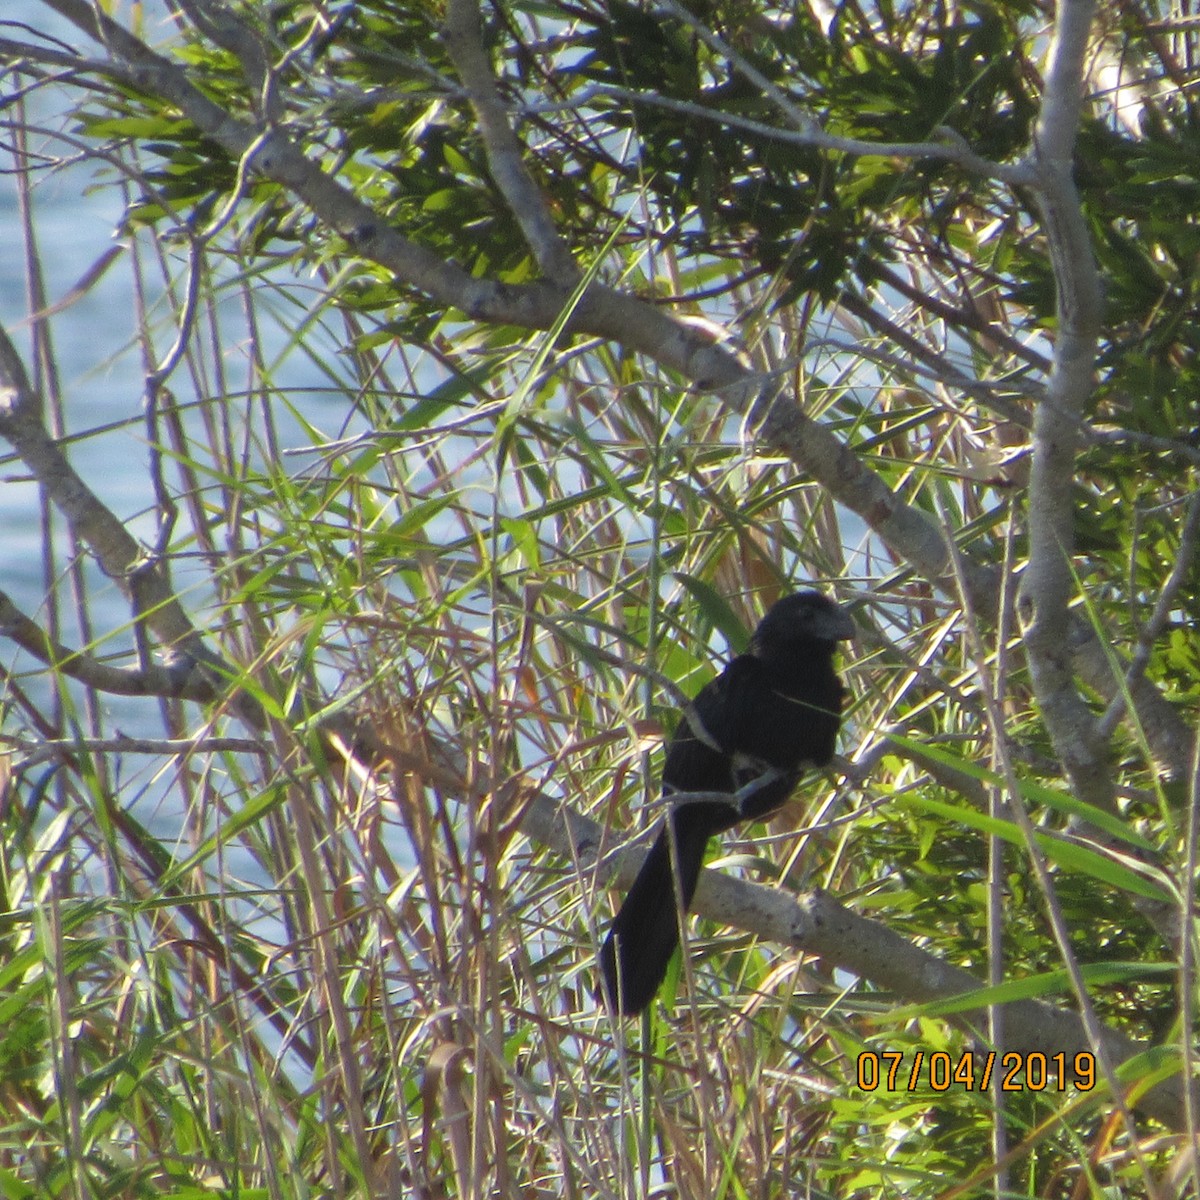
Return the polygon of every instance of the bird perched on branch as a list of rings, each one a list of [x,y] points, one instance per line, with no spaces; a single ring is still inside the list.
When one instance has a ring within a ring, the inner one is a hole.
[[[786,802],[805,767],[825,766],[833,756],[845,692],[833,662],[837,642],[853,637],[853,625],[843,608],[815,591],[802,591],[779,600],[758,624],[747,652],[734,658],[717,678],[705,686],[686,709],[667,748],[662,777],[663,794],[674,803],[602,946],[600,964],[605,991],[615,1010],[628,1016],[648,1006],[661,985],[679,939],[680,923],[692,901],[709,838],[744,821],[762,820]]]

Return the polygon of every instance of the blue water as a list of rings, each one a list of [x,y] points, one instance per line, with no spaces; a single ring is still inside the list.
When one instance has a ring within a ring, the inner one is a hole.
[[[30,151],[54,165],[38,172],[32,194],[34,245],[42,274],[69,459],[86,486],[145,544],[155,533],[144,410],[144,367],[137,342],[133,263],[128,249],[73,302],[54,312],[117,242],[126,201],[112,175],[98,181],[95,164],[67,162],[77,154],[67,92],[48,88],[30,93],[26,118]],[[53,563],[45,561],[46,540],[40,493],[6,443],[0,440],[0,587],[28,617],[47,628],[47,596],[54,589],[63,619],[62,640],[70,647],[81,645],[73,597],[63,574],[72,552],[62,516],[52,513]],[[19,214],[17,184],[5,146],[0,149],[0,320],[33,375],[25,232]],[[169,776],[154,778],[159,762],[150,756],[110,755],[119,801],[168,841],[181,833],[185,822],[182,801]],[[131,603],[88,554],[83,561],[91,624],[102,655],[122,655],[132,665]],[[153,700],[104,695],[104,735],[164,736],[158,704]],[[315,423],[329,422],[331,437],[341,430],[342,414],[315,397],[330,381],[296,354],[278,376],[294,397],[307,397]],[[45,670],[0,637],[0,662],[45,714],[53,711],[56,683]],[[2,0],[0,21],[22,20],[82,47],[87,43],[33,0]],[[239,305],[226,305],[221,319],[231,389],[243,386],[246,374],[240,352],[247,340]],[[191,587],[183,603],[202,628],[208,620],[202,574],[182,568],[174,576],[177,587]],[[261,346],[268,361],[285,347],[289,332],[267,319],[261,328]],[[142,236],[143,275],[158,280],[147,234]],[[256,877],[251,861],[233,851],[228,864],[245,877]],[[193,400],[185,371],[170,382],[179,401]],[[156,353],[162,354],[171,342],[171,328],[157,328]],[[300,444],[298,426],[283,417],[281,435]],[[0,79],[0,93],[10,95],[19,83],[10,75]],[[13,712],[5,723],[9,730],[20,728],[21,717]],[[5,35],[28,39],[28,32],[7,26]],[[179,481],[168,463],[168,483],[174,488]],[[186,532],[187,516],[182,513],[177,533]]]

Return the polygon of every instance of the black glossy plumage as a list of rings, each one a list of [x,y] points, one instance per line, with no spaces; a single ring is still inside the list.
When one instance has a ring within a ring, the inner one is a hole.
[[[616,1011],[633,1015],[648,1006],[661,985],[679,939],[678,894],[685,913],[693,898],[708,841],[714,835],[747,820],[762,819],[786,802],[805,767],[827,765],[834,752],[845,691],[832,663],[837,642],[853,636],[851,620],[837,604],[818,593],[806,590],[778,601],[758,625],[747,653],[733,659],[719,676],[702,689],[682,717],[667,750],[663,773],[663,794],[728,792],[729,801],[682,801],[672,809],[612,925],[601,951],[600,964],[605,990]]]

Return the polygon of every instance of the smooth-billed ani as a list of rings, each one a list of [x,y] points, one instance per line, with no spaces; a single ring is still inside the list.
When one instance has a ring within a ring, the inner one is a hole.
[[[612,925],[601,951],[600,964],[605,990],[616,1011],[629,1015],[643,1011],[658,991],[678,942],[680,920],[691,904],[709,838],[744,821],[763,819],[786,802],[805,767],[826,765],[833,755],[845,691],[833,663],[837,642],[853,637],[853,626],[844,609],[815,591],[802,591],[779,600],[757,626],[747,653],[735,657],[717,678],[704,687],[686,709],[667,748],[662,777],[663,795],[678,797]],[[685,793],[727,793],[729,798],[687,801]]]

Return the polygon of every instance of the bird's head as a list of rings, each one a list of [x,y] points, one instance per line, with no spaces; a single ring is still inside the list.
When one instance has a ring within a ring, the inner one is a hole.
[[[853,638],[855,632],[853,623],[845,610],[831,599],[817,592],[809,590],[795,593],[785,597],[772,606],[757,627],[752,640],[752,652],[762,653],[784,644],[810,642],[831,644]]]

